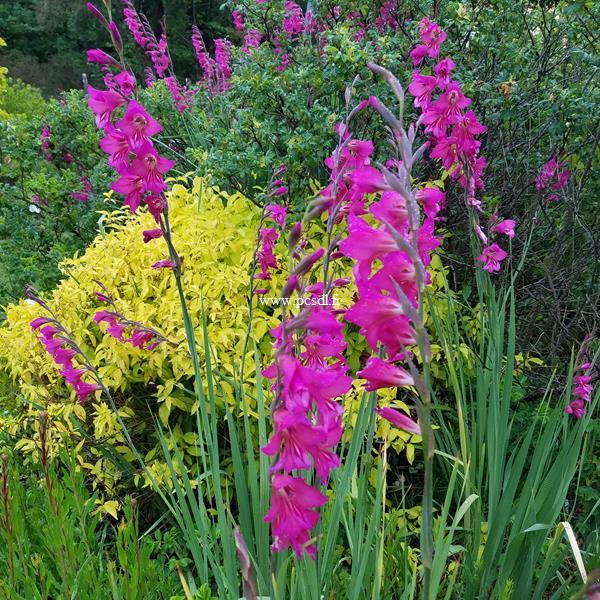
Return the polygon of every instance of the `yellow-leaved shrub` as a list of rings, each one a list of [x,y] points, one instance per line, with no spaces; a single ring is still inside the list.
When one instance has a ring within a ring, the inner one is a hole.
[[[155,270],[149,266],[165,257],[166,249],[161,239],[144,245],[142,231],[157,226],[147,212],[134,217],[120,211],[107,217],[112,231],[98,237],[82,256],[67,261],[61,266],[66,277],[47,299],[49,305],[87,355],[115,396],[124,420],[138,438],[154,427],[149,410],[157,414],[164,425],[172,427],[174,436],[194,457],[196,445],[176,417],[195,412],[192,381],[193,373],[182,323],[180,302],[170,269]],[[191,190],[176,182],[169,193],[170,213],[174,241],[183,261],[183,282],[189,309],[200,332],[203,303],[216,368],[225,376],[219,387],[232,402],[233,394],[226,380],[238,368],[248,321],[247,288],[261,210],[239,194],[228,195],[214,188],[202,189],[200,180],[196,180]],[[35,418],[39,410],[46,410],[53,423],[57,441],[69,432],[75,444],[82,438],[81,428],[92,438],[85,448],[90,450],[83,464],[110,489],[120,473],[93,444],[108,441],[130,462],[133,458],[125,443],[115,416],[98,394],[82,407],[64,384],[58,369],[30,328],[29,321],[45,313],[29,299],[6,307],[6,322],[0,330],[0,363],[18,386],[24,406],[20,419],[9,418],[5,424],[13,435],[21,438],[17,446],[26,451],[36,450]],[[95,280],[101,281],[109,290],[118,308],[126,317],[156,328],[176,345],[162,344],[152,351],[138,349],[104,334],[104,325],[98,326],[93,319],[95,312],[105,308],[94,296],[99,289]],[[253,309],[253,330],[260,352],[266,356],[272,351],[268,330],[278,324],[277,307]],[[202,336],[199,332],[198,353],[203,357]]]
[[[152,217],[144,211],[133,217],[123,210],[105,216],[105,227],[111,231],[100,235],[82,256],[70,259],[61,266],[66,277],[45,300],[90,359],[115,397],[121,416],[143,452],[148,467],[158,481],[167,479],[166,468],[157,445],[154,417],[170,428],[169,442],[181,448],[187,468],[194,472],[198,451],[194,429],[196,411],[192,363],[187,348],[177,288],[170,269],[154,270],[150,266],[167,255],[162,239],[144,244],[142,231],[156,227]],[[227,402],[234,409],[234,392],[227,380],[238,374],[248,325],[247,291],[261,210],[243,196],[205,187],[202,180],[173,180],[168,200],[174,243],[183,261],[182,276],[187,303],[197,330],[198,352],[203,362],[202,314],[204,310],[211,346],[211,360],[219,378],[217,408]],[[6,307],[6,321],[0,329],[0,367],[9,374],[20,397],[1,399],[5,410],[0,413],[1,428],[18,439],[17,447],[27,454],[37,451],[37,419],[41,410],[48,416],[51,450],[68,441],[74,449],[81,464],[110,496],[128,464],[136,467],[115,415],[99,392],[82,407],[64,384],[58,370],[28,324],[44,311],[29,299]],[[108,335],[92,320],[96,311],[105,308],[95,296],[98,280],[108,289],[120,313],[160,331],[173,344],[162,344],[152,351],[137,349]],[[251,332],[264,367],[272,357],[270,329],[279,323],[280,308],[254,302]],[[379,419],[377,434],[398,451],[404,450],[411,463],[419,437],[390,427],[388,423]],[[441,260],[436,256],[431,268],[434,293],[438,289],[441,313],[447,300]],[[355,332],[348,335],[350,368],[357,369],[366,343]],[[435,362],[445,360],[433,339],[433,376],[443,383],[443,371]],[[351,413],[363,394],[358,381],[344,403]],[[408,411],[408,406],[389,391],[381,391],[381,401]],[[336,299],[345,307],[351,302],[352,289],[336,290]],[[253,343],[246,364],[247,379],[252,382],[254,367]],[[273,298],[278,295],[285,273],[281,273],[270,284]],[[468,365],[473,359],[473,352],[466,346],[459,349]],[[285,265],[285,243],[279,242],[277,249]],[[248,410],[252,413],[255,394],[250,394]]]

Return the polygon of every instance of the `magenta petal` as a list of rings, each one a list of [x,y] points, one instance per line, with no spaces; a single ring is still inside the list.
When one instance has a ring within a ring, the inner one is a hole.
[[[375,410],[381,417],[385,419],[397,428],[419,435],[421,435],[421,430],[418,424],[405,414],[395,409],[388,407],[377,409]]]

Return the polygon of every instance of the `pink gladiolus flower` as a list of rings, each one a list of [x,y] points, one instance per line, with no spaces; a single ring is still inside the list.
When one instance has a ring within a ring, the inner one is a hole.
[[[490,273],[499,271],[501,266],[500,264],[508,255],[501,247],[494,243],[484,249],[481,255],[476,259],[484,264],[483,269]]]
[[[405,200],[399,192],[391,191],[383,192],[379,201],[370,205],[370,212],[375,218],[381,222],[386,221],[394,228],[400,231],[404,231],[408,224],[408,213]]]
[[[432,218],[426,218],[420,227],[417,232],[417,238],[419,254],[424,266],[428,266],[431,262],[431,252],[441,245],[441,240],[434,235],[435,224]]]
[[[446,33],[436,23],[430,22],[428,25],[424,23],[420,28],[421,40],[427,47],[427,55],[432,58],[437,58],[440,52],[441,44],[446,40]],[[421,23],[423,23],[422,19]]]
[[[111,56],[105,52],[99,49],[92,49],[87,51],[87,56],[88,62],[97,63],[106,66],[111,66],[120,69],[122,68],[122,65],[115,59]]]
[[[367,293],[345,312],[345,320],[359,326],[361,335],[363,335],[369,345],[374,351],[378,351],[378,342],[384,344],[389,355],[396,355],[402,347],[416,343],[416,337],[409,318],[405,315],[401,305],[395,298],[373,293]]]
[[[464,138],[471,138],[485,132],[487,128],[478,122],[476,115],[471,109],[464,114],[459,115],[457,123],[453,132],[459,139]]]
[[[111,184],[111,188],[118,193],[125,197],[123,204],[129,206],[132,213],[136,213],[141,201],[141,199],[146,189],[146,185],[142,176],[134,172],[129,168],[125,168],[120,171],[121,177]]]
[[[278,266],[277,260],[273,252],[276,242],[279,237],[279,234],[275,228],[263,228],[259,230],[260,242],[260,247],[257,256],[258,261],[261,271],[256,277],[258,279],[270,279],[269,269],[276,269]]]
[[[436,110],[443,113],[448,119],[450,123],[454,123],[458,121],[462,111],[471,103],[471,100],[463,94],[458,83],[454,82],[451,82],[445,91],[432,105]]]
[[[128,340],[133,346],[138,348],[143,349],[145,345],[151,343],[155,337],[153,333],[144,329],[134,328],[133,334],[131,336]]]
[[[151,40],[146,47],[146,53],[150,58],[153,64],[154,69],[158,77],[162,78],[170,63],[168,53],[166,36],[163,32],[158,42]]]
[[[574,416],[578,420],[584,417],[587,411],[586,405],[584,401],[580,399],[573,399],[565,409],[565,412]]]
[[[135,100],[131,100],[122,119],[117,122],[116,125],[128,139],[131,150],[135,152],[152,136],[160,132],[162,128],[159,123],[146,112],[142,105]]]
[[[109,311],[97,311],[94,316],[95,323],[106,322],[110,326],[106,329],[106,333],[119,340],[123,340],[123,334],[128,325],[121,322],[119,315]]]
[[[144,29],[139,16],[132,3],[131,0],[123,0],[124,8],[123,13],[125,22],[136,42],[140,46],[145,49],[150,40],[148,38],[144,33]]]
[[[160,224],[161,216],[164,211],[166,207],[166,201],[164,197],[160,195],[152,194],[145,197],[144,200],[148,209],[148,210],[158,224]]]
[[[128,71],[123,71],[114,77],[116,83],[117,83],[122,94],[127,97],[131,96],[135,89],[136,85],[136,80],[134,76]]]
[[[174,162],[159,155],[150,143],[144,143],[138,150],[137,156],[132,163],[129,171],[133,174],[142,177],[147,190],[158,193],[167,188],[163,176],[173,167]]]
[[[82,380],[83,375],[87,372],[85,368],[75,369],[71,364],[66,365],[60,372],[65,379],[65,381],[71,385],[75,391],[82,406],[87,400],[90,395],[96,391],[102,389],[97,384],[87,383]]]
[[[80,381],[74,388],[79,400],[80,404],[84,405],[90,395],[97,391],[102,389],[99,385]]]
[[[588,361],[575,367],[575,373],[573,377],[573,383],[572,394],[573,398],[565,409],[565,412],[572,415],[577,419],[583,418],[587,411],[586,405],[591,401],[593,390],[592,383],[592,376],[589,372],[593,366]],[[579,360],[582,355],[584,356],[591,338],[587,337],[577,358]]]
[[[224,91],[229,89],[229,82],[231,75],[231,68],[230,64],[231,58],[231,49],[232,45],[229,40],[219,39],[215,39],[215,62],[217,69],[217,87],[218,91]]]
[[[310,456],[314,460],[317,475],[323,480],[327,479],[331,470],[340,466],[339,456],[327,449],[336,445],[341,437],[342,430],[340,425],[331,433],[324,428],[313,426],[304,415],[284,410],[278,410],[274,416],[275,432],[267,444],[262,448],[262,452],[271,456],[278,454],[279,458],[271,468],[272,472],[282,470],[287,473],[299,469],[309,469],[311,465]]]
[[[233,25],[236,30],[236,31],[240,32],[244,30],[245,26],[244,16],[239,12],[239,11],[235,10],[232,13],[232,19]]]
[[[363,166],[352,171],[348,176],[355,190],[360,193],[373,193],[384,190],[389,189],[389,187],[382,173],[373,167],[369,166]]]
[[[269,195],[271,196],[275,196],[284,195],[288,193],[288,188],[289,187],[281,185],[283,186],[279,186],[272,191]]]
[[[348,227],[349,235],[339,245],[340,251],[345,255],[358,261],[361,267],[361,271],[368,273],[374,260],[394,251],[399,250],[397,244],[389,233],[383,229],[376,229],[367,224],[364,220],[359,217],[350,216],[348,220]]]
[[[266,215],[275,221],[280,228],[283,229],[285,228],[286,217],[287,211],[286,207],[279,205],[268,205],[266,208]]]
[[[376,409],[376,412],[383,418],[399,429],[401,429],[417,435],[421,435],[421,430],[418,424],[414,422],[411,418],[407,416],[403,413],[395,409],[388,407]]]
[[[152,264],[151,266],[153,269],[170,268],[174,268],[177,266],[175,262],[171,260],[167,259],[163,259]]]
[[[431,158],[439,158],[445,170],[450,170],[457,161],[461,150],[457,137],[453,135],[439,138],[436,145],[430,154]]]
[[[516,223],[515,220],[510,219],[506,219],[499,222],[492,227],[492,231],[506,235],[511,238],[514,238],[515,234],[514,228]]]
[[[77,351],[69,347],[62,347],[55,351],[53,358],[56,364],[66,367],[71,364],[72,359],[77,355]]]
[[[272,533],[274,540],[272,547],[273,551],[281,551],[291,546],[299,560],[304,550],[311,558],[316,559],[316,547],[312,544],[308,544],[310,537],[310,531],[315,527],[319,520],[319,514],[315,509],[327,503],[327,497],[316,489],[308,485],[302,478],[281,474],[273,475],[272,484],[272,496],[271,507],[264,518],[265,522],[271,523]]]
[[[440,89],[445,90],[450,82],[451,78],[451,72],[456,66],[454,62],[451,58],[445,58],[438,62],[435,66],[433,70],[437,77],[437,84]]]
[[[115,109],[125,103],[125,99],[119,94],[111,90],[106,91],[98,90],[89,85],[87,89],[88,93],[88,105],[96,116],[96,126],[102,129],[108,124]]]
[[[417,308],[417,286],[415,276],[415,266],[413,262],[404,252],[397,251],[386,255],[382,260],[382,268],[373,275],[369,280],[362,281],[358,278],[356,282],[360,293],[363,294],[371,290],[386,290],[393,297],[400,300],[397,288],[398,287],[413,304]]]
[[[447,129],[450,124],[450,120],[445,112],[440,107],[435,106],[435,101],[422,116],[422,121],[425,126],[425,132],[432,133],[435,138],[442,138],[445,136]]]
[[[37,317],[30,322],[30,326],[33,331],[34,331],[49,322],[50,318],[49,320],[47,317]]]
[[[437,81],[435,77],[421,74],[416,70],[413,74],[413,79],[411,83],[408,87],[408,90],[415,98],[414,102],[415,106],[420,107],[424,110],[427,110],[430,105],[433,92],[437,85]]]
[[[377,357],[370,357],[365,367],[360,371],[356,375],[368,381],[365,388],[368,392],[383,388],[414,386],[414,381],[411,375],[404,369],[389,363]]]
[[[178,111],[181,113],[188,109],[192,99],[190,91],[179,85],[175,77],[174,76],[170,76],[163,79],[170,92],[173,100]]]
[[[154,229],[150,230],[144,230],[143,233],[143,239],[144,243],[147,243],[152,240],[162,237],[163,233],[161,229]]]
[[[415,195],[417,200],[422,204],[425,214],[430,218],[435,218],[445,202],[445,193],[440,190],[436,186],[424,188],[417,191]]]
[[[106,135],[100,140],[99,145],[103,151],[109,154],[108,164],[118,170],[128,165],[129,161],[130,151],[128,140],[126,136],[119,130],[108,124],[105,130]]]
[[[417,45],[410,53],[411,58],[414,66],[418,66],[428,54],[428,47],[425,45]]]

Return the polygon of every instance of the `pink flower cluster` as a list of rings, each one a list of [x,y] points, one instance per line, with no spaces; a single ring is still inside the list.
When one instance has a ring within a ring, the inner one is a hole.
[[[232,13],[232,22],[234,27],[236,31],[240,32],[245,29],[245,22],[244,15],[240,12],[235,9]]]
[[[73,388],[81,404],[85,403],[89,396],[101,388],[97,384],[84,381],[83,377],[91,371],[87,366],[75,363],[74,359],[82,355],[71,337],[60,323],[53,318],[45,317],[38,317],[31,322],[31,327],[33,331],[39,330],[41,342],[56,364],[61,367],[60,373],[68,384]]]
[[[163,31],[158,40],[144,15],[137,12],[132,0],[124,0],[123,14],[125,23],[135,41],[145,52],[152,62],[154,73],[145,78],[148,86],[152,85],[155,79],[154,74],[160,79],[164,79],[165,84],[169,90],[178,112],[184,112],[191,105],[193,94],[192,90],[180,85],[172,71],[170,75],[165,77],[165,73],[170,69],[171,63],[166,36]],[[114,29],[118,32],[115,25]]]
[[[259,267],[259,272],[253,275],[253,279],[264,281],[272,280],[270,271],[278,268],[278,263],[274,253],[275,245],[280,236],[280,231],[284,231],[287,214],[287,210],[285,206],[274,204],[267,204],[264,209],[258,234],[258,243],[255,260],[256,260],[255,266]],[[288,188],[281,179],[277,178],[272,181],[269,187],[268,199],[288,194]],[[281,177],[287,170],[286,165],[280,165],[275,172],[275,177]],[[268,288],[252,289],[253,294],[261,295],[267,293]],[[273,221],[277,227],[261,227],[266,219]]]
[[[150,138],[163,130],[159,123],[151,117],[141,104],[135,100],[129,100],[112,90],[102,91],[88,86],[89,106],[96,115],[96,123],[105,133],[99,145],[109,155],[109,164],[115,168],[120,177],[112,185],[113,190],[124,196],[124,202],[134,214],[143,200],[159,224],[164,205],[162,195],[167,186],[164,181],[164,176],[173,166],[173,161],[159,155]],[[126,104],[122,118],[113,122],[113,115],[116,108]]]
[[[592,363],[586,362],[574,368],[576,373],[573,378],[573,398],[569,404],[565,409],[565,412],[573,416],[577,419],[581,419],[586,413],[586,406],[592,398],[592,375],[590,374],[592,367]]]
[[[434,233],[435,218],[445,200],[443,192],[434,186],[419,190],[417,199],[405,186],[410,184],[410,173],[399,160],[389,160],[386,167],[375,168],[370,163],[374,148],[371,141],[351,138],[347,123],[358,113],[370,105],[383,114],[391,114],[376,97],[353,108],[347,121],[337,126],[340,142],[334,153],[324,162],[331,171],[330,182],[310,207],[305,220],[310,220],[327,211],[330,245],[302,257],[307,241],[300,241],[301,228],[292,228],[289,245],[296,263],[280,295],[288,298],[292,293],[325,295],[349,281],[330,278],[333,262],[345,256],[355,261],[353,272],[357,290],[356,302],[343,314],[347,322],[357,325],[374,353],[358,375],[366,380],[367,390],[395,387],[418,387],[416,376],[400,364],[413,357],[407,346],[415,344],[426,335],[418,310],[420,293],[429,278],[425,270],[440,242]],[[342,436],[342,406],[337,399],[349,391],[352,383],[344,353],[347,346],[334,304],[325,303],[320,306],[308,306],[296,316],[286,317],[272,333],[275,339],[275,362],[263,374],[274,381],[272,411],[274,433],[263,451],[274,457],[271,507],[264,520],[271,523],[275,552],[291,546],[300,558],[304,550],[314,559],[317,550],[310,541],[312,531],[319,519],[318,508],[326,502],[326,496],[299,476],[299,472],[313,472],[322,485],[341,461],[334,451]],[[377,414],[396,426],[416,434],[421,434],[420,426],[407,415],[391,407],[376,407]],[[322,259],[324,276],[320,282],[307,285],[305,279]],[[347,222],[348,236],[340,242],[338,236],[333,236],[333,225]],[[406,139],[403,158],[413,157],[408,136],[403,132]],[[419,205],[426,216],[420,221]]]
[[[82,184],[83,190],[77,192],[73,192],[70,194],[72,198],[81,202],[85,202],[89,201],[90,197],[93,192],[93,188],[89,179],[87,176],[84,175],[80,177],[80,183]]]
[[[481,142],[476,138],[487,129],[478,121],[474,112],[468,109],[472,100],[464,95],[458,82],[452,80],[452,72],[457,65],[448,57],[437,61],[430,75],[415,69],[408,91],[414,96],[414,105],[422,111],[421,121],[425,126],[425,131],[432,139],[431,157],[439,160],[443,167],[466,191],[466,205],[474,210],[474,230],[484,247],[478,260],[488,272],[500,271],[502,261],[509,255],[496,243],[490,243],[480,226],[478,213],[482,212],[481,201],[476,198],[476,190],[485,188],[483,175],[487,160],[479,154]],[[416,68],[426,57],[438,59],[446,34],[438,25],[425,17],[418,23],[421,42],[410,54]],[[509,235],[502,227],[497,227],[491,232]],[[508,220],[512,225],[510,238],[514,235],[514,221]]]
[[[271,523],[274,551],[280,551],[291,546],[299,559],[304,551],[314,559],[316,555],[316,547],[310,541],[311,531],[320,519],[315,509],[326,502],[326,496],[299,476],[299,472],[314,472],[321,483],[326,482],[332,469],[339,467],[340,461],[334,450],[342,435],[342,408],[337,398],[349,391],[352,380],[347,374],[348,367],[343,354],[347,345],[342,334],[343,325],[337,320],[332,305],[322,306],[310,306],[297,315],[286,319],[274,330],[276,355],[274,364],[264,371],[265,376],[274,380],[273,388],[275,396],[271,406],[274,431],[263,452],[274,457],[271,506],[264,520]],[[297,249],[293,253],[298,261],[290,276],[282,294],[288,298],[294,291],[321,294],[323,289],[320,285],[304,286],[303,279],[323,256],[325,251],[321,248],[302,258]]]
[[[277,227],[261,227],[259,230],[259,245],[256,257],[257,265],[260,270],[254,275],[254,279],[265,281],[271,280],[271,275],[270,271],[278,268],[278,263],[274,253],[275,245],[280,236],[279,231],[283,231],[285,227],[286,215],[286,209],[283,205],[266,205],[264,217],[273,220]],[[267,288],[255,289],[254,293],[259,295],[267,293]],[[287,192],[287,187],[279,185],[279,188]],[[275,183],[281,183],[279,180]]]
[[[156,74],[159,78],[163,78],[170,65],[167,42],[164,32],[161,35],[158,41],[145,17],[137,12],[132,0],[123,0],[124,7],[123,12],[124,20],[135,41],[145,52],[152,62]]]
[[[129,72],[122,71],[113,78],[120,87],[101,91],[88,85],[88,104],[95,115],[97,127],[104,131],[104,136],[100,141],[100,148],[109,155],[108,163],[117,171],[119,178],[111,185],[112,189],[124,197],[123,204],[129,206],[131,212],[135,213],[143,201],[160,228],[143,233],[145,242],[162,237],[164,231],[161,217],[165,213],[167,204],[164,192],[167,187],[164,179],[166,174],[173,166],[174,162],[158,154],[151,137],[163,130],[161,126],[145,109],[137,100],[130,98],[136,84]],[[153,268],[176,267],[176,262],[171,258],[154,263]],[[122,118],[115,117],[117,110],[123,107]]]
[[[552,192],[546,198],[547,202],[559,201],[559,195],[556,193],[567,186],[570,178],[570,172],[566,167],[566,163],[559,161],[556,157],[552,157],[542,168],[540,172],[535,179],[536,188],[540,191],[549,190]]]
[[[288,34],[292,40],[304,31],[304,15],[301,7],[292,0],[288,0],[284,6],[284,16],[282,20],[282,30]]]
[[[374,353],[384,348],[388,358],[372,356],[357,375],[366,380],[366,389],[372,391],[383,388],[414,386],[415,382],[412,375],[397,363],[403,363],[411,354],[405,348],[418,342],[414,324],[417,312],[420,286],[424,285],[427,279],[425,268],[431,261],[431,254],[441,243],[434,233],[435,218],[445,200],[445,194],[435,186],[424,188],[416,192],[416,198],[425,214],[422,223],[417,224],[409,214],[411,209],[404,194],[389,184],[392,177],[369,164],[374,145],[370,141],[352,140],[345,130],[341,137],[347,145],[342,148],[336,164],[335,157],[330,157],[328,166],[332,167],[333,187],[338,188],[333,207],[341,203],[339,214],[347,213],[348,236],[339,244],[340,253],[356,262],[353,270],[357,291],[357,300],[345,313],[345,320],[357,326]],[[378,408],[378,414],[396,426],[414,433],[420,433],[420,427],[407,416],[390,407]],[[366,196],[381,192],[378,199],[366,207]],[[388,167],[403,167],[395,161],[389,161]],[[373,227],[362,215],[366,215],[377,224]],[[372,97],[369,104],[379,107],[379,102]],[[324,195],[331,199],[331,185]],[[342,173],[341,180],[335,173]]]
[[[112,337],[120,341],[127,341],[134,347],[147,350],[152,350],[165,341],[172,344],[160,332],[139,322],[126,318],[122,313],[118,311],[115,302],[110,296],[107,288],[101,282],[96,281],[102,290],[96,293],[97,300],[109,306],[110,310],[100,310],[95,313],[94,320],[97,324],[104,322],[108,324],[106,331]],[[129,337],[124,338],[126,330],[130,332]]]
[[[383,35],[387,30],[395,31],[398,27],[397,17],[395,13],[398,7],[398,0],[385,0],[380,7],[379,12],[374,24],[378,32]],[[362,29],[363,33],[364,29]]]
[[[193,24],[192,29],[192,43],[196,58],[200,66],[203,73],[201,83],[204,84],[211,94],[218,94],[223,92],[230,88],[231,68],[231,53],[232,45],[230,41],[225,39],[217,39],[214,41],[215,45],[215,59],[211,57],[206,47],[201,34],[197,26]],[[253,36],[248,37],[249,42],[258,44],[260,41],[260,33],[257,38]],[[250,35],[249,31],[246,37]],[[250,44],[246,47],[249,48]]]
[[[249,29],[246,33],[244,37],[244,43],[242,48],[242,52],[247,55],[249,55],[252,49],[255,49],[259,47],[262,39],[262,34],[259,30],[255,29]]]
[[[53,161],[53,156],[50,150],[50,145],[51,133],[49,128],[46,124],[42,128],[40,136],[41,140],[41,148],[44,159],[49,162]]]
[[[61,158],[67,164],[73,163],[74,158],[64,145],[58,149],[54,147],[51,141],[52,137],[52,133],[50,130],[48,125],[44,125],[41,130],[40,135],[40,146],[42,154],[45,160],[49,162],[52,162],[58,158]]]
[[[107,333],[116,339],[122,341],[127,341],[134,347],[147,350],[152,350],[165,340],[161,337],[153,330],[128,320],[119,313],[112,311],[101,310],[96,312],[93,319],[97,323],[105,322],[109,325],[106,330]],[[124,340],[124,333],[127,328],[131,328],[131,335]]]

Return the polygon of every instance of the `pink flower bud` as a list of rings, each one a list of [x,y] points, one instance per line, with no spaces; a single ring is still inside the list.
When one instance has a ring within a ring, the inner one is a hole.
[[[293,250],[297,245],[302,233],[302,223],[298,222],[294,224],[294,225],[289,235],[288,240],[288,247],[289,251],[293,251]]]
[[[144,230],[143,233],[143,239],[144,243],[148,243],[152,240],[162,237],[163,233],[161,229],[157,228],[157,229],[148,230]]]
[[[99,11],[93,3],[89,2],[85,5],[92,14],[107,30],[109,30],[109,26],[108,22],[101,12]]]
[[[121,55],[123,51],[123,44],[121,36],[119,30],[114,22],[110,22],[109,29],[113,43],[119,55]]]
[[[175,262],[171,260],[167,259],[163,259],[152,264],[151,266],[153,269],[170,268],[174,268],[177,266]]]

